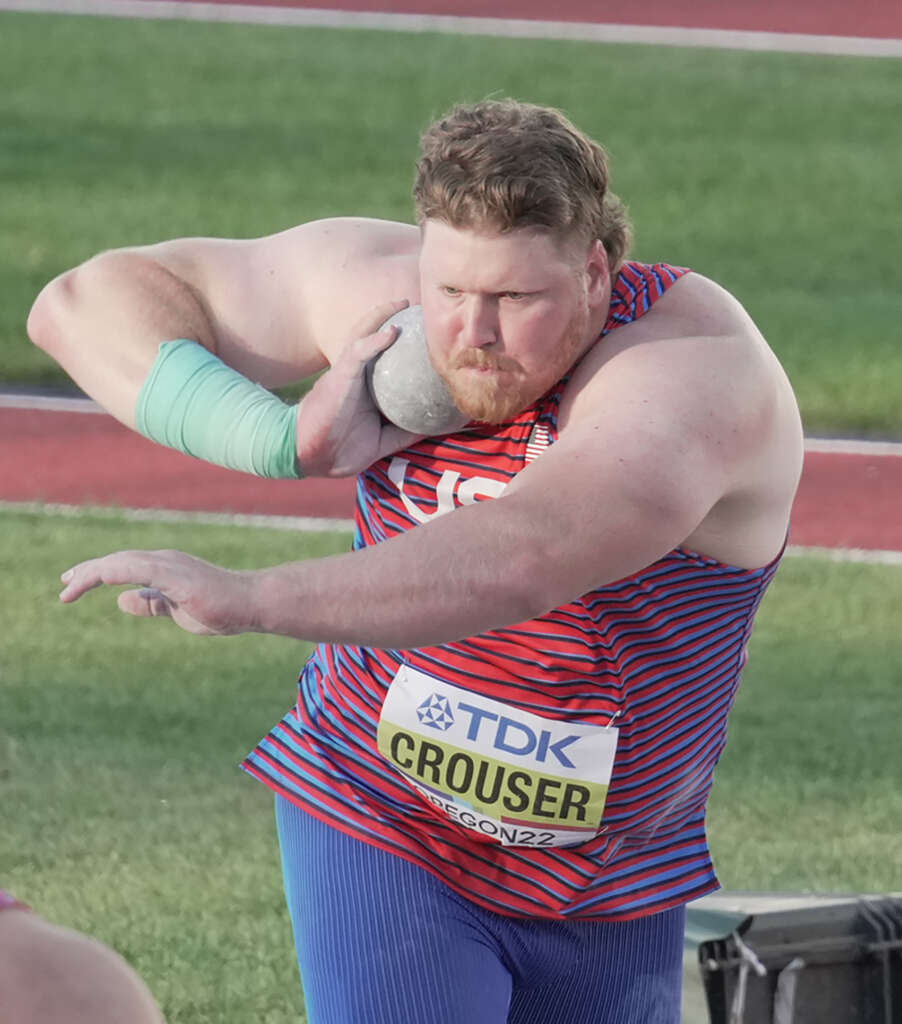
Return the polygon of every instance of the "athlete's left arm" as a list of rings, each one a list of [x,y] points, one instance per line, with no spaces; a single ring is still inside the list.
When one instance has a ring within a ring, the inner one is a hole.
[[[600,366],[580,366],[581,382],[558,441],[514,478],[501,497],[457,509],[395,538],[357,552],[244,573],[230,573],[178,553],[125,552],[76,567],[62,596],[68,602],[100,583],[140,583],[145,589],[120,595],[120,607],[133,614],[173,616],[184,628],[203,633],[267,632],[305,639],[404,649],[449,641],[531,619],[591,590],[646,567],[689,537],[717,504],[743,486],[745,472],[769,430],[774,412],[773,357],[752,326],[712,334],[687,333],[676,317],[673,337],[665,337],[667,319],[658,317],[609,334]]]

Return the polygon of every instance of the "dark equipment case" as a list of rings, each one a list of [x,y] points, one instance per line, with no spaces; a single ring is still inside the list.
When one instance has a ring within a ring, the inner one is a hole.
[[[838,897],[836,903],[749,914],[722,937],[708,938],[698,945],[698,956],[711,1024],[902,1024],[902,897]]]

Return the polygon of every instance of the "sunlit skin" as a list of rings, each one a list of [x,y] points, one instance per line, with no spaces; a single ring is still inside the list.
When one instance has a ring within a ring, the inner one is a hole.
[[[610,301],[611,285],[605,250],[599,241],[588,246],[574,239],[565,244],[546,231],[525,228],[503,234],[457,229],[441,221],[428,221],[423,228],[420,258],[421,298],[432,360],[462,410],[476,420],[502,424],[533,403],[557,382],[592,345],[604,325]]]

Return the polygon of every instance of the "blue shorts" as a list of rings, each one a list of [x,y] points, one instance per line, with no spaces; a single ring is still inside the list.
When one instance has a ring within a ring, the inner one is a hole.
[[[325,825],[281,797],[276,797],[276,811],[288,903],[294,932],[309,1024],[680,1024],[683,941],[685,909],[680,907],[645,918],[620,922],[518,918],[496,914],[464,899],[424,869]]]

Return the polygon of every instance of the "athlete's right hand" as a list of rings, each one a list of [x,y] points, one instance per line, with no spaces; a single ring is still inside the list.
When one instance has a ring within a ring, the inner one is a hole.
[[[132,550],[118,552],[79,563],[62,574],[61,579],[65,585],[59,599],[66,604],[76,601],[89,591],[104,585],[136,585],[139,589],[126,590],[118,595],[118,607],[129,615],[170,618],[185,631],[199,635],[228,636],[256,630],[256,609],[253,598],[253,572],[232,571],[179,551],[148,551]]]
[[[319,379],[298,406],[298,462],[304,475],[336,477],[355,475],[386,455],[408,446],[422,436],[408,432],[384,420],[371,397],[366,384],[366,367],[369,361],[393,343],[398,333],[398,327],[381,327],[393,314],[409,305],[407,299],[379,305],[371,310],[356,324],[351,336],[335,363]]]

